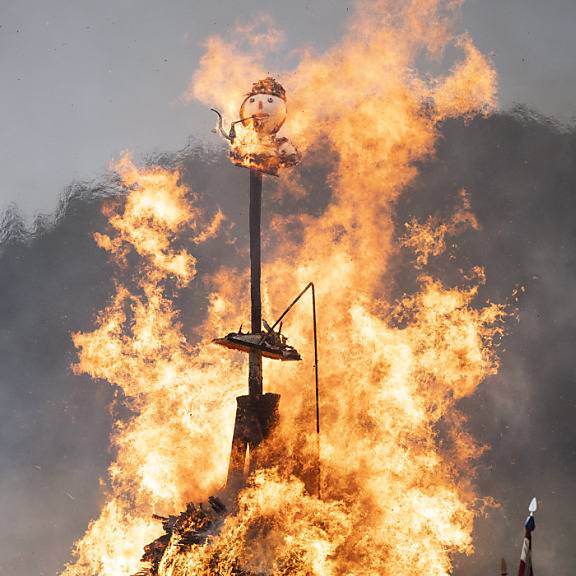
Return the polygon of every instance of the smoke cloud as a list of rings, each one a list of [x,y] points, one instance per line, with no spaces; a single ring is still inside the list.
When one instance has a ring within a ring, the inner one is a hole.
[[[576,405],[573,359],[576,336],[576,193],[576,131],[519,108],[511,113],[443,124],[435,157],[419,166],[419,175],[396,205],[397,237],[404,233],[404,223],[414,217],[423,221],[432,214],[448,218],[459,201],[459,190],[466,189],[480,228],[450,239],[448,250],[419,271],[412,266],[413,254],[399,247],[394,263],[394,277],[387,284],[396,296],[414,289],[417,273],[429,271],[449,285],[478,265],[485,267],[487,281],[477,300],[507,301],[519,288],[518,321],[511,320],[501,346],[501,372],[484,383],[475,396],[463,402],[474,436],[491,447],[479,461],[477,482],[481,493],[492,496],[500,505],[476,523],[474,557],[458,559],[455,574],[497,574],[501,555],[513,567],[519,555],[523,521],[532,495],[540,500],[534,544],[535,571],[567,574],[576,563],[573,477],[576,473],[576,435],[573,424]],[[95,314],[113,293],[112,266],[91,236],[107,227],[100,210],[105,199],[120,194],[113,179],[94,184],[75,184],[69,189],[53,219],[39,218],[32,232],[26,230],[14,207],[3,215],[0,251],[0,411],[0,495],[4,520],[0,525],[0,575],[57,574],[69,558],[70,548],[97,515],[102,497],[101,482],[111,458],[108,439],[113,417],[123,416],[119,393],[106,383],[71,374],[75,356],[70,333],[90,330]],[[247,266],[247,172],[231,165],[223,153],[209,153],[196,144],[178,154],[157,156],[150,161],[182,168],[182,180],[198,197],[200,205],[210,213],[219,207],[227,217],[220,235],[193,250],[198,260],[198,275],[178,301],[189,338],[205,313],[207,290],[202,274],[219,266]],[[295,196],[267,178],[263,211],[267,248],[282,240],[266,229],[273,213],[319,212],[330,197],[329,158],[320,148],[310,152],[298,176],[311,195]]]

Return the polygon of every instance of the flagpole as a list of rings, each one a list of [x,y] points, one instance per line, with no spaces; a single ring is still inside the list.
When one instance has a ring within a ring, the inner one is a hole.
[[[535,521],[534,514],[537,509],[537,502],[536,498],[533,498],[529,506],[529,515],[525,523],[525,534],[522,548],[518,574],[518,576],[534,576],[532,565],[532,533],[535,528]]]

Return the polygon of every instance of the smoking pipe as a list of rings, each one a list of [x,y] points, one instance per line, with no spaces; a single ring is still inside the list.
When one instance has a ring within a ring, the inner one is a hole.
[[[218,116],[218,129],[213,129],[214,133],[220,132],[223,137],[233,144],[236,137],[235,125],[258,117],[257,115],[253,115],[247,118],[238,120],[231,123],[229,132],[227,134],[223,128],[223,119],[221,113],[217,110],[211,107],[211,111],[215,112]]]

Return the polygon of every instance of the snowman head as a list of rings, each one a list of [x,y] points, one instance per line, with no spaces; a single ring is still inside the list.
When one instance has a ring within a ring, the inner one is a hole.
[[[260,135],[272,135],[278,132],[284,123],[286,118],[286,96],[285,91],[281,84],[271,77],[268,77],[263,80],[257,82],[253,84],[251,92],[247,95],[240,108],[240,117],[245,127],[251,127]]]

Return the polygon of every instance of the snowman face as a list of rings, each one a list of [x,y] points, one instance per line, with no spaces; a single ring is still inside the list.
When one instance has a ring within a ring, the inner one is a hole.
[[[268,94],[255,94],[247,97],[242,104],[240,111],[240,116],[244,126],[252,126],[257,132],[270,135],[276,133],[282,126],[286,118],[286,103],[282,98]]]

